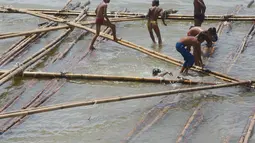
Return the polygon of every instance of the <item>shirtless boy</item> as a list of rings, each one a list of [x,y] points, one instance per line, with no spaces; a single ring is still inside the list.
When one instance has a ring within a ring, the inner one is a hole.
[[[148,18],[148,21],[147,25],[150,36],[154,44],[155,42],[156,44],[155,39],[153,34],[153,30],[152,32],[153,29],[156,34],[158,39],[158,44],[162,45],[162,41],[160,32],[157,22],[158,16],[161,15],[162,19],[164,25],[167,26],[167,25],[164,20],[165,16],[166,13],[164,13],[162,8],[158,7],[159,5],[159,0],[153,0],[152,2],[152,6],[149,10],[146,17]]]
[[[200,33],[197,37],[189,36],[184,37],[179,40],[176,44],[176,50],[182,55],[184,59],[184,63],[182,68],[180,72],[181,73],[188,73],[188,70],[193,66],[194,62],[194,56],[190,53],[191,47],[191,46],[193,47],[193,51],[201,51],[201,46],[200,44],[204,41],[205,37],[206,36],[202,33]],[[199,60],[201,67],[203,64],[201,57],[201,55]],[[198,57],[201,53],[197,53]]]
[[[196,36],[201,32],[202,32],[208,36],[204,39],[207,41],[207,46],[210,47],[212,46],[212,42],[216,42],[218,39],[218,38],[217,34],[216,29],[215,27],[211,27],[207,30],[204,30],[200,27],[195,26],[191,27],[187,33],[187,36]]]
[[[214,49],[213,47],[212,46],[212,42],[216,42],[218,39],[218,38],[217,34],[216,29],[215,27],[211,27],[207,30],[204,30],[200,27],[195,27],[197,26],[190,28],[190,29],[187,34],[187,36],[196,36],[200,33],[206,34],[205,39],[207,43],[207,48],[208,46],[207,50],[209,50],[210,56],[213,53]],[[200,57],[195,54],[200,53],[197,51],[193,51],[193,54],[195,58],[195,65],[199,66],[200,65],[199,62]],[[204,53],[208,53],[208,51],[205,50]],[[213,48],[213,49],[209,49],[211,48]]]
[[[107,16],[107,3],[111,2],[109,1],[111,0],[103,0],[97,7],[95,11],[96,15],[96,33],[91,42],[90,46],[90,50],[94,50],[95,49],[93,45],[100,33],[101,26],[104,25],[111,28],[113,33],[113,38],[116,42],[117,38],[116,37],[116,27],[115,25],[111,23]]]
[[[193,4],[194,6],[194,25],[197,26],[201,26],[204,20],[205,16],[206,7],[204,1],[202,0],[194,0]]]

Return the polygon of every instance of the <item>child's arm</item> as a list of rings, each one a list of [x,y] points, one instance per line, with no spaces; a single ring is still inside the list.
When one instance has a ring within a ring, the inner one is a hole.
[[[107,5],[105,5],[104,8],[104,16],[106,20],[110,23],[111,23],[107,15]]]

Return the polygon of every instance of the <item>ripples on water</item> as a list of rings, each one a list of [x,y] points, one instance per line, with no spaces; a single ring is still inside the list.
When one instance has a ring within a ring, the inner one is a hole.
[[[188,118],[193,113],[193,108],[201,98],[205,96],[210,97],[210,101],[204,107],[202,111],[204,118],[197,130],[195,130],[190,138],[187,138],[187,142],[194,142],[198,143],[207,142],[221,142],[227,139],[232,142],[236,142],[240,136],[248,118],[254,108],[254,94],[245,89],[235,88],[222,89],[205,91],[175,95],[168,97],[161,97],[115,103],[70,109],[39,114],[31,116],[22,123],[1,136],[1,143],[24,142],[54,143],[57,142],[88,142],[93,143],[118,142],[122,141],[138,122],[142,117],[147,115],[151,110],[174,105],[169,103],[177,102],[179,106],[173,109],[169,109],[163,118],[158,121],[149,128],[130,141],[133,142],[174,142],[182,129]],[[58,72],[63,71],[71,71],[77,73],[120,75],[138,76],[151,77],[151,70],[156,67],[173,72],[176,77],[180,68],[155,59],[141,53],[108,41],[99,44],[96,51],[79,63],[76,62],[85,52],[92,37],[92,34],[77,43],[72,51],[63,61],[59,61],[42,69],[37,70]],[[177,85],[163,85],[128,83],[116,82],[104,82],[68,81],[63,88],[44,104],[49,105],[72,101],[78,101],[98,98],[152,92],[180,88],[183,86]],[[228,33],[224,32],[217,44],[217,50],[209,62],[210,69],[223,72],[226,64],[224,60],[230,52],[235,50],[239,45],[251,26],[250,22],[234,22],[232,31]],[[182,59],[173,46],[178,39],[186,34],[188,28],[192,25],[191,21],[182,22],[174,21],[168,21],[168,27],[160,25],[164,45],[161,50],[154,46],[154,50],[158,50],[165,54],[170,55],[178,59]],[[148,48],[153,48],[146,28],[145,21],[139,22],[129,22],[117,24],[117,32],[118,36]],[[42,21],[31,16],[12,14],[0,14],[0,32],[11,32],[33,29]],[[246,51],[241,55],[229,74],[242,79],[254,79],[254,70],[255,66],[253,63],[255,57],[253,47],[255,41],[251,41]],[[64,0],[46,0],[42,1],[34,0],[0,0],[0,4],[5,5],[11,5],[24,8],[28,7],[33,8],[50,8],[59,9],[67,2]],[[151,2],[146,0],[112,0],[109,6],[109,10],[122,10],[126,8],[131,11],[146,13]],[[208,14],[226,14],[236,5],[241,4],[246,5],[249,1],[234,0],[219,1],[221,0],[206,1]],[[192,0],[178,0],[171,1],[165,0],[161,0],[161,6],[164,8],[174,8],[179,10],[179,13],[190,14],[193,10]],[[11,109],[18,109],[45,86],[47,81],[40,81],[35,84],[31,90],[27,90],[18,101]],[[8,95],[1,99],[1,106],[19,92],[19,88],[25,85],[10,86],[9,82],[1,87],[0,94]],[[43,38],[27,51],[26,55],[31,55],[40,48],[48,43],[61,32],[59,32]],[[14,38],[0,41],[0,53],[4,51],[20,38]],[[217,81],[214,77],[188,77],[197,80]],[[5,69],[9,69],[18,62],[26,58],[26,56],[21,56],[20,58],[13,61],[10,65],[3,67]],[[254,6],[250,9],[244,9],[239,13],[250,15],[254,12]],[[206,22],[202,25],[206,28],[213,26],[217,26],[217,22]],[[92,0],[91,7],[92,11],[100,1],[98,0]],[[59,52],[69,45],[66,41],[60,47]],[[25,81],[26,84],[31,80]]]

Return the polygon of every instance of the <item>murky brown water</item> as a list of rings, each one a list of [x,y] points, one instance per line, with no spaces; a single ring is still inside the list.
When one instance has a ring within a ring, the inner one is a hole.
[[[150,126],[144,125],[145,129],[138,130],[135,135],[130,138],[130,142],[138,143],[175,142],[186,121],[193,112],[194,108],[203,96],[211,97],[203,107],[202,112],[204,118],[195,131],[188,135],[184,142],[202,143],[206,142],[211,143],[222,142],[227,139],[231,142],[237,142],[250,115],[254,110],[254,93],[242,88],[227,88],[221,89],[174,95],[167,97],[161,97],[90,106],[45,113],[30,116],[21,124],[14,127],[0,137],[1,143],[24,142],[53,143],[64,142],[69,143],[74,142],[109,143],[122,142],[127,138],[128,134],[143,117],[150,114],[155,115],[150,118],[154,118],[165,109],[165,115]],[[65,59],[51,64],[52,56],[50,56],[43,66],[39,67],[34,71],[66,72],[115,75],[151,77],[151,70],[155,67],[174,72],[174,79],[178,74],[179,68],[125,47],[121,46],[110,41],[104,41],[97,46],[97,50],[78,63],[78,61],[85,53],[93,35],[89,35],[77,43]],[[98,98],[162,91],[184,87],[180,85],[161,85],[115,82],[69,81],[65,83],[61,89],[42,105],[51,105],[65,102],[86,100]],[[164,44],[161,50],[152,46],[146,27],[146,21],[138,21],[134,22],[117,23],[117,36],[147,48],[156,50],[181,60],[182,58],[174,47],[177,40],[186,34],[188,28],[192,25],[191,21],[168,21],[168,27],[160,25]],[[238,47],[251,26],[251,22],[234,22],[232,31],[228,33],[223,32],[217,45],[217,50],[209,62],[208,68],[221,72],[225,72],[225,68],[228,64],[225,60],[229,53]],[[41,80],[32,85],[32,80],[26,80],[19,83],[9,82],[0,87],[0,107],[20,92],[25,90],[21,97],[9,110],[19,109],[47,85],[49,81]],[[14,14],[0,14],[0,32],[10,32],[34,29],[42,20],[31,16]],[[252,41],[228,74],[241,79],[254,79],[255,59],[254,41]],[[59,9],[67,2],[62,0],[22,0],[0,0],[1,5],[13,5],[19,7],[44,8],[50,8]],[[112,0],[109,9],[114,10],[122,10],[126,8],[131,11],[146,13],[151,1],[117,0]],[[246,5],[249,1],[233,0],[222,1],[215,0],[213,1],[206,1],[208,14],[225,14],[238,4]],[[0,69],[9,69],[37,51],[63,32],[59,31],[50,34],[37,42],[24,54],[16,59],[11,63]],[[179,13],[190,14],[193,10],[192,1],[188,0],[171,1],[161,0],[162,7],[179,9]],[[13,38],[5,40],[0,40],[0,54],[20,39]],[[212,77],[200,77],[195,72],[191,72],[194,76],[187,77],[194,80],[219,81]],[[63,52],[72,38],[68,38],[53,55]],[[239,13],[250,15],[254,12],[254,6],[250,9],[244,9]],[[209,22],[205,21],[203,27],[217,26],[218,22]],[[92,0],[91,9],[92,11],[100,0]],[[59,86],[65,80],[59,80]],[[51,84],[57,86],[54,80]],[[250,142],[255,142],[254,136]],[[172,103],[177,103],[173,108]],[[81,32],[77,29],[76,33]]]

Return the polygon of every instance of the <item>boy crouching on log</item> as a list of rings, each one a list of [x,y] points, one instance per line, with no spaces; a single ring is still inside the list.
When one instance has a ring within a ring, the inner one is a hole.
[[[182,55],[184,59],[184,63],[182,68],[180,72],[180,73],[184,73],[187,74],[189,69],[193,66],[195,58],[194,57],[190,52],[191,48],[192,45],[193,47],[193,51],[196,52],[196,56],[198,56],[200,65],[201,65],[202,68],[202,64],[203,65],[201,57],[201,45],[200,45],[205,39],[206,35],[202,33],[200,33],[197,37],[187,36],[180,39],[176,44],[176,50]]]
[[[91,42],[90,46],[90,50],[94,50],[95,49],[93,45],[100,33],[101,26],[104,25],[111,28],[113,33],[113,40],[116,41],[117,41],[116,32],[116,26],[110,22],[110,21],[107,16],[107,4],[108,2],[109,4],[110,0],[103,0],[97,7],[95,11],[96,15],[96,33]]]

